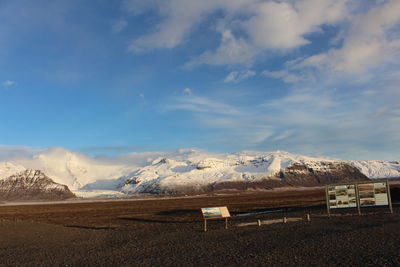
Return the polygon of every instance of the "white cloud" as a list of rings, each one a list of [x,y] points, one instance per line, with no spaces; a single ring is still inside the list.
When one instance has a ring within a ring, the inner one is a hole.
[[[187,95],[192,95],[193,94],[193,90],[189,88],[184,88],[183,93]]]
[[[167,109],[172,110],[183,110],[191,112],[203,113],[216,114],[233,115],[237,115],[241,113],[238,109],[231,105],[219,102],[215,100],[204,97],[197,96],[191,95],[186,95],[175,99],[175,104],[167,106]]]
[[[228,74],[225,78],[224,81],[225,83],[234,82],[239,82],[247,79],[256,75],[256,72],[255,72],[251,70],[245,70],[243,71],[233,71]]]
[[[313,78],[308,75],[304,73],[302,74],[295,74],[286,70],[283,70],[279,71],[263,71],[262,73],[264,76],[272,78],[281,79],[286,83],[295,83],[307,81],[309,81]]]
[[[149,9],[155,9],[159,14],[161,18],[161,22],[153,29],[151,29],[149,33],[139,37],[130,45],[129,50],[136,52],[143,52],[154,49],[165,48],[171,48],[175,47],[183,42],[193,27],[198,24],[204,19],[204,15],[214,11],[219,4],[209,0],[199,1],[191,0],[178,0],[156,1],[151,1],[148,3],[143,3],[147,1],[133,0],[125,2],[125,7],[136,15]]]
[[[124,19],[120,19],[118,20],[113,22],[112,25],[112,30],[111,28],[112,33],[117,34],[121,32],[128,26],[128,22]]]
[[[30,157],[37,153],[44,151],[46,149],[23,146],[16,146],[4,145],[0,145],[0,161],[8,161],[17,159]]]
[[[258,49],[259,48],[254,47],[244,39],[235,37],[230,30],[221,30],[221,42],[218,48],[214,51],[207,51],[197,57],[195,57],[185,65],[190,68],[194,66],[202,64],[217,65],[230,65],[241,64],[248,65],[254,62],[256,56],[263,52]]]
[[[267,49],[275,49],[279,50],[292,49],[309,43],[310,41],[306,39],[305,35],[312,32],[321,31],[319,26],[325,24],[333,24],[343,19],[346,14],[346,5],[347,1],[328,0],[307,0],[308,1],[280,2],[269,1],[259,3],[253,7],[256,15],[249,20],[243,23],[243,25],[255,45]]]
[[[322,72],[331,76],[347,74],[353,75],[364,74],[378,67],[386,66],[384,64],[398,64],[400,57],[400,36],[398,33],[398,29],[400,22],[400,1],[396,0],[382,2],[384,4],[372,6],[367,12],[354,15],[348,18],[348,29],[343,30],[339,36],[344,40],[342,46],[333,48],[325,52],[296,60],[288,63],[289,73],[281,77],[283,79],[289,75],[296,75],[297,71],[312,70],[316,72]]]
[[[293,49],[310,42],[305,36],[310,33],[321,31],[320,26],[326,24],[334,24],[344,19],[347,13],[346,5],[348,1],[338,0],[304,0],[283,2],[278,1],[240,0],[177,0],[151,1],[145,4],[146,1],[132,0],[125,2],[125,9],[137,15],[150,9],[156,10],[160,17],[160,23],[146,34],[135,39],[129,48],[133,51],[140,52],[163,48],[173,48],[183,43],[189,37],[194,28],[219,10],[222,17],[218,17],[218,25],[214,30],[221,33],[220,45],[214,50],[207,50],[201,55],[196,57],[185,66],[190,67],[200,64],[223,65],[228,64],[252,64],[256,57],[264,54],[267,49],[284,50]],[[244,33],[239,35],[238,31]]]
[[[7,80],[6,80],[2,82],[3,85],[8,87],[13,86],[15,85],[15,81]]]

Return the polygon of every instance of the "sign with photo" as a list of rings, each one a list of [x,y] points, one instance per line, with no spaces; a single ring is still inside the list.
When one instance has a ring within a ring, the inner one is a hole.
[[[328,187],[328,199],[329,207],[330,209],[341,208],[348,208],[357,207],[357,203],[355,185],[334,185]]]
[[[201,208],[203,216],[205,219],[222,218],[226,218],[230,217],[230,214],[227,208],[228,207],[212,207],[208,208]]]
[[[386,182],[378,182],[374,183],[366,183],[358,184],[359,197],[360,201],[360,205],[361,207],[372,206],[385,206],[389,205],[388,201],[388,197],[387,186]]]

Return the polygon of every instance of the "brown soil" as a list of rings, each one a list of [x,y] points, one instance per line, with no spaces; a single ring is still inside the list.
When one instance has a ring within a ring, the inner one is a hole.
[[[328,218],[324,207],[325,197],[323,189],[310,189],[305,191],[279,192],[263,192],[229,195],[207,196],[176,199],[125,201],[16,206],[0,206],[0,266],[119,266],[123,265],[140,266],[267,266],[271,265],[300,266],[316,266],[337,265],[347,266],[366,265],[400,265],[400,233],[398,229],[400,218],[397,207],[394,214],[388,214],[386,209],[363,210],[364,216],[334,216]],[[200,207],[227,206],[233,215],[239,215],[247,212],[281,210],[276,213],[266,213],[248,216],[235,216],[230,219],[229,229],[225,231],[223,220],[208,221],[208,231],[204,233]],[[240,223],[281,218],[301,217],[308,213],[311,213],[311,222],[302,221],[259,226],[238,227]],[[346,210],[347,215],[355,214],[355,210]]]

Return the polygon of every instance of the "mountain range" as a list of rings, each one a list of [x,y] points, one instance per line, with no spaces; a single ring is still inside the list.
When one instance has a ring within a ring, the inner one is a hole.
[[[282,151],[268,152],[244,151],[233,153],[215,153],[194,149],[182,149],[172,152],[158,152],[134,153],[112,158],[95,158],[81,153],[69,151],[63,148],[58,147],[48,149],[30,157],[12,158],[0,163],[0,199],[12,199],[43,198],[56,199],[69,198],[75,195],[79,197],[106,196],[123,196],[127,194],[153,193],[172,194],[195,192],[210,192],[231,190],[261,190],[282,187],[319,186],[325,184],[345,181],[400,177],[400,161],[389,161],[373,160],[365,161],[345,160],[323,157],[313,157],[294,154]]]

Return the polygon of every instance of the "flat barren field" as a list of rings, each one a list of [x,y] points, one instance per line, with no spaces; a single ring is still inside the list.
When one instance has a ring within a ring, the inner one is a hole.
[[[356,210],[346,210],[328,217],[325,208],[325,193],[323,189],[310,189],[306,190],[257,192],[238,194],[196,196],[176,198],[76,203],[0,206],[0,266],[335,266],[400,266],[400,209],[394,206],[394,214],[390,214],[388,208],[381,208],[362,210],[363,216],[356,215]],[[200,207],[227,206],[232,216],[229,221],[228,230],[224,229],[224,221],[219,220],[208,221],[208,231],[204,232]],[[309,213],[312,221],[304,220]],[[256,224],[258,220],[263,223],[260,227]],[[283,223],[283,217],[287,217],[287,223]]]

